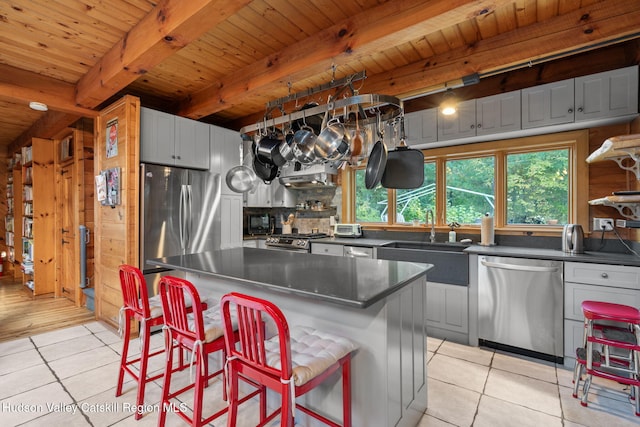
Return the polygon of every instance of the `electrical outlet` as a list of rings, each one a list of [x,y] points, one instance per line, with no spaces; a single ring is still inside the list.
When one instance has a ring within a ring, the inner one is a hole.
[[[593,218],[593,230],[595,231],[599,231],[604,229],[604,231],[613,231],[613,225],[614,223],[612,218]]]

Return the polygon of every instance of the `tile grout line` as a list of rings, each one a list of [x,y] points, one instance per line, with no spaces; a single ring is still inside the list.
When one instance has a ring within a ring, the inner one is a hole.
[[[85,419],[90,426],[94,426],[87,414],[83,411],[78,403],[71,393],[67,389],[64,385],[61,380],[56,373],[50,366],[48,361],[44,357],[40,351],[40,349],[33,340],[31,336],[29,339],[35,348],[35,349],[44,362],[44,364],[49,370],[56,380],[56,381],[73,401],[73,403]],[[37,417],[33,420],[47,416],[50,412],[40,417]],[[90,333],[94,333],[93,332],[89,330]],[[27,421],[31,422],[32,420]]]

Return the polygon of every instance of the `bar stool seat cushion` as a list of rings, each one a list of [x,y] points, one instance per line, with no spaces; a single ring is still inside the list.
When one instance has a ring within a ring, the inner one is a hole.
[[[294,386],[301,386],[313,379],[339,360],[358,348],[354,343],[347,339],[327,332],[315,330],[314,328],[303,326],[292,327],[290,331],[291,354],[293,373]],[[267,364],[276,369],[280,369],[280,356],[278,335],[265,341],[265,347]]]
[[[150,319],[157,318],[163,315],[161,302],[160,295],[156,295],[149,298]],[[186,301],[186,307],[189,308],[193,305],[191,301],[187,296]],[[207,304],[207,300],[203,298],[201,301],[202,304]]]
[[[205,343],[211,342],[224,335],[224,330],[222,322],[222,318],[219,304],[210,307],[202,312],[204,325]],[[195,323],[193,314],[189,314],[187,315],[189,329],[192,330],[195,328]],[[234,330],[238,329],[237,320],[237,316],[232,316],[232,322]]]
[[[581,305],[585,318],[592,320],[612,320],[617,322],[640,323],[640,310],[630,306],[612,303],[596,301],[583,301]]]

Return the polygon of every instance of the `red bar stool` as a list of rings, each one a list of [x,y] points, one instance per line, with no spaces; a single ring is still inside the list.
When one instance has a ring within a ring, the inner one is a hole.
[[[343,414],[344,427],[351,427],[350,368],[351,354],[357,348],[355,344],[345,338],[306,327],[296,327],[290,330],[286,319],[280,309],[271,302],[253,297],[232,292],[220,299],[226,343],[229,384],[229,403],[228,426],[235,426],[238,406],[238,376],[242,375],[252,379],[281,394],[282,406],[265,419],[261,419],[261,426],[270,421],[280,414],[280,426],[293,427],[296,408],[332,427],[339,427],[338,424],[307,408],[295,403],[295,398],[306,393],[320,384],[337,370],[342,368]],[[271,338],[266,339],[263,322],[274,321],[278,334]],[[237,315],[239,342],[233,343],[232,304]]]
[[[574,391],[573,396],[577,398],[580,379],[585,371],[587,375],[583,387],[582,405],[587,407],[589,390],[593,375],[631,386],[631,399],[635,399],[635,414],[640,417],[640,310],[629,306],[597,301],[583,301],[582,306],[585,327],[584,336],[584,347],[576,350],[576,366],[574,372]],[[595,343],[600,349],[593,348]]]
[[[204,419],[202,417],[202,409],[204,389],[210,379],[222,374],[223,398],[226,399],[226,381],[224,368],[209,374],[208,369],[208,356],[218,351],[222,352],[222,360],[225,360],[225,343],[218,305],[203,312],[199,294],[193,284],[186,280],[165,275],[160,281],[160,295],[164,319],[165,343],[165,348],[167,359],[164,375],[159,422],[160,427],[165,425],[167,411],[171,410],[192,426],[203,426],[227,412],[227,406]],[[176,344],[191,351],[191,364],[195,364],[195,382],[188,385],[176,391],[171,392],[171,384],[172,374],[177,371],[173,368],[173,347]],[[195,387],[192,419],[178,406],[171,400]],[[240,402],[250,399],[264,390],[256,385],[259,389],[244,397]],[[234,331],[234,326],[230,326],[232,337],[238,335]],[[191,313],[188,308],[191,304],[194,308]]]
[[[146,282],[142,273],[138,268],[130,265],[119,265],[119,272],[120,282],[123,298],[123,305],[120,310],[119,321],[119,331],[123,339],[123,348],[115,397],[122,395],[122,391],[125,372],[138,382],[136,402],[137,408],[141,408],[144,402],[145,389],[146,383],[162,377],[162,373],[149,377],[147,375],[147,371],[149,359],[164,352],[164,348],[150,354],[150,338],[151,328],[163,324],[164,320],[162,314],[161,302],[159,296],[149,298]],[[129,349],[131,334],[130,325],[132,321],[140,322],[140,330],[139,337],[141,344],[141,351],[139,357],[130,358]],[[142,411],[137,410],[135,414],[136,421],[142,417]],[[183,366],[182,352],[180,352],[180,366]],[[137,365],[138,373],[134,370]],[[206,308],[206,304],[202,305]]]

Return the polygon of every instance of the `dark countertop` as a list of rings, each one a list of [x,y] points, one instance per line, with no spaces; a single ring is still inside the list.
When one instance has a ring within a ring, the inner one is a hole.
[[[630,253],[601,252],[595,251],[586,251],[582,254],[569,254],[560,250],[507,246],[488,246],[473,245],[464,250],[465,252],[493,256],[506,256],[524,258],[546,259],[577,262],[594,263],[616,265],[640,266],[640,258]]]
[[[174,256],[148,260],[149,264],[240,282],[250,287],[255,286],[281,292],[285,292],[346,306],[357,308],[365,308],[379,301],[402,288],[431,269],[431,264],[356,258],[330,257],[290,251],[276,251],[252,248],[234,248],[224,250]]]
[[[384,246],[392,243],[395,240],[387,239],[375,239],[360,237],[361,238],[335,237],[326,237],[328,238],[316,239],[312,240],[311,244],[315,243],[319,243],[336,244],[349,246],[370,247],[375,247]]]

